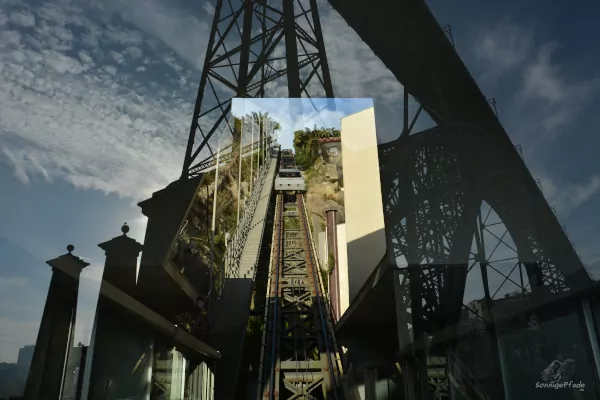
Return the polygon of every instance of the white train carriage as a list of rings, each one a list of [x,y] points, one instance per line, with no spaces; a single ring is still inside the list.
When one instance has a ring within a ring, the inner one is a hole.
[[[306,188],[304,179],[298,169],[280,169],[279,173],[275,180],[275,191],[280,192],[305,192]]]

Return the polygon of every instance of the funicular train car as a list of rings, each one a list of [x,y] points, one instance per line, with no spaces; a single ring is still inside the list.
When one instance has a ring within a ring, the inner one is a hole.
[[[278,192],[305,192],[306,190],[305,182],[300,171],[297,169],[280,169],[275,181],[274,189]]]
[[[281,168],[284,169],[295,169],[296,167],[292,150],[288,149],[285,149],[281,150]]]

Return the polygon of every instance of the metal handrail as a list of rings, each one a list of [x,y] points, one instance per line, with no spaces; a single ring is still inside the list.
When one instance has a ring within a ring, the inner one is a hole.
[[[226,250],[224,262],[224,268],[221,269],[221,276],[219,280],[219,287],[215,288],[215,294],[219,297],[222,292],[225,279],[240,277],[240,267],[241,259],[248,235],[252,227],[252,221],[262,194],[262,190],[267,179],[271,163],[266,161],[260,168],[251,193],[244,207],[244,212],[229,244]]]

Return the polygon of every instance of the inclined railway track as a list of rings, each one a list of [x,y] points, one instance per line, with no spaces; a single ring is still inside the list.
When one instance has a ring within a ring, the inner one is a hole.
[[[280,193],[277,196],[269,281],[268,286],[268,305],[265,310],[263,335],[257,399],[342,399],[341,384],[341,365],[331,322],[328,303],[324,294],[302,194],[292,195]]]

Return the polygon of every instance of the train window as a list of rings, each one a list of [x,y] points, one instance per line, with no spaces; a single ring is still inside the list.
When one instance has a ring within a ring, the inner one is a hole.
[[[279,173],[279,177],[286,178],[301,178],[301,173],[298,171],[284,171],[286,172],[281,172]]]

